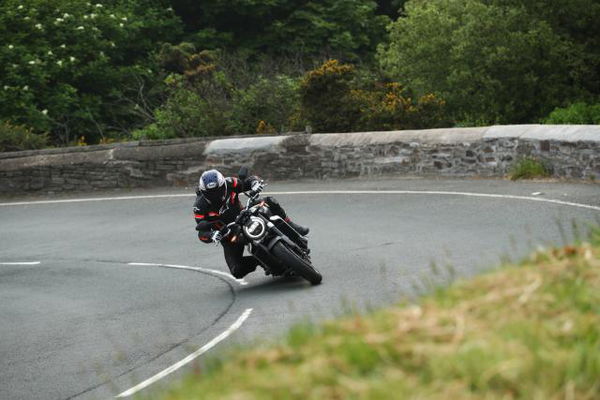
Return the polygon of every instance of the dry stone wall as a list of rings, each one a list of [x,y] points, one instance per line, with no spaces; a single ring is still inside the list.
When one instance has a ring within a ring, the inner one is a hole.
[[[533,125],[518,125],[475,128],[462,128],[410,131],[372,132],[254,137],[240,137],[211,140],[203,139],[185,139],[149,142],[134,142],[109,145],[0,154],[0,194],[15,194],[38,191],[43,192],[84,191],[117,188],[188,185],[194,184],[202,170],[213,167],[221,169],[226,174],[234,174],[241,165],[246,165],[255,173],[270,179],[315,178],[320,179],[388,175],[503,176],[508,172],[512,164],[521,157],[532,156],[544,161],[552,167],[555,176],[587,179],[600,178],[600,126],[579,125],[561,126]]]

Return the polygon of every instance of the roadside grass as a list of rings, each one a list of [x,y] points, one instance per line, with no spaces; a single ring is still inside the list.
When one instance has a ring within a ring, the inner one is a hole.
[[[160,397],[167,399],[446,399],[600,399],[600,230],[595,230],[587,242],[535,253],[518,265],[506,265],[494,272],[438,290],[420,300],[418,304],[402,304],[364,316],[355,315],[321,325],[301,324],[292,329],[283,344],[260,345],[230,354],[221,360],[212,360],[206,368],[198,369]]]
[[[510,180],[527,179],[531,179],[536,178],[547,177],[551,176],[551,171],[545,164],[538,160],[534,158],[529,157],[525,157],[517,161],[512,167],[509,173]]]

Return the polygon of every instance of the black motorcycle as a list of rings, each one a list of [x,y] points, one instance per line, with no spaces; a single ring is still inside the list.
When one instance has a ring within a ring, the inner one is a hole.
[[[226,240],[233,242],[240,242],[246,245],[251,255],[255,257],[268,275],[279,276],[292,276],[297,275],[302,277],[314,285],[321,283],[322,275],[313,267],[309,254],[308,241],[289,225],[285,220],[271,212],[268,205],[260,196],[264,186],[264,181],[261,181],[260,189],[243,192],[248,198],[246,205],[241,211],[234,222],[230,223],[220,231],[215,231],[212,238],[216,243]],[[247,174],[247,170],[243,167],[238,176],[243,179]]]

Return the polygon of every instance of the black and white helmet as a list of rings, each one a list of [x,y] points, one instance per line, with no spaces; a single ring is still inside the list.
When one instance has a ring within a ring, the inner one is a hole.
[[[199,180],[199,190],[203,195],[211,204],[219,206],[223,204],[225,201],[227,193],[227,185],[225,177],[218,171],[214,169],[203,172]]]

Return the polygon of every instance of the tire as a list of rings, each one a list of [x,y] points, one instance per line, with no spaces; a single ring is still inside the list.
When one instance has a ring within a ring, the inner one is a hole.
[[[290,249],[282,242],[280,240],[272,249],[272,253],[287,266],[291,267],[296,273],[314,285],[320,284],[322,280],[322,276],[313,266]]]

